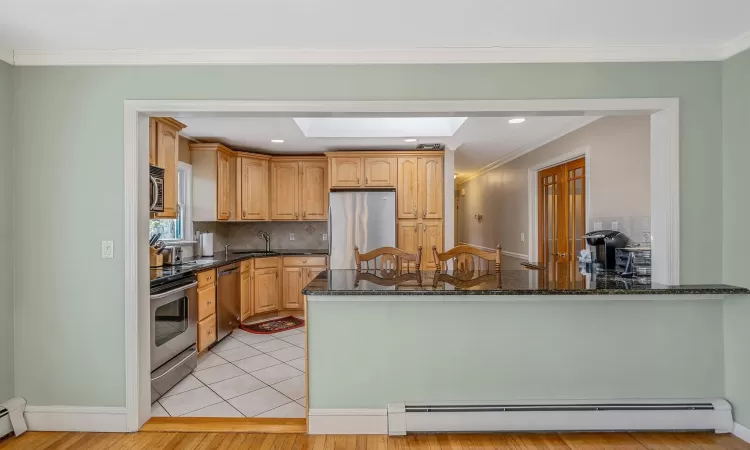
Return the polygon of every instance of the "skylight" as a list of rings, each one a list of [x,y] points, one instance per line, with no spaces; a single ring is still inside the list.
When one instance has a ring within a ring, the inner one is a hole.
[[[467,117],[415,117],[383,118],[378,118],[294,118],[295,122],[305,136],[313,138],[394,138],[435,137],[452,137],[467,119]]]

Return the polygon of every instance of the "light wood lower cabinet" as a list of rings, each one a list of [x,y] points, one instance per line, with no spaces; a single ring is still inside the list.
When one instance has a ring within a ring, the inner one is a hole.
[[[216,278],[216,269],[211,269],[197,273],[198,287],[197,295],[198,297],[198,340],[197,344],[199,353],[205,350],[216,341],[216,286],[215,282]]]
[[[214,314],[198,322],[198,351],[202,352],[207,349],[212,344],[216,341],[216,316]]]
[[[279,309],[279,267],[256,269],[253,274],[254,294],[254,314],[260,314],[275,311]]]
[[[252,315],[254,307],[253,296],[254,292],[253,281],[253,276],[252,272],[253,268],[253,260],[246,260],[241,263],[241,287],[240,291],[241,295],[241,322]]]
[[[311,282],[323,271],[327,270],[327,266],[317,266],[315,267],[311,267],[303,269],[303,273],[304,283],[303,288]]]
[[[298,309],[302,308],[303,302],[301,291],[304,286],[304,282],[303,273],[304,269],[299,267],[283,267],[282,289],[283,307],[285,309]]]
[[[421,270],[433,270],[437,267],[434,261],[432,247],[435,246],[438,252],[443,252],[443,220],[428,220],[419,221],[413,220],[399,220],[397,224],[397,236],[398,248],[410,253],[416,253],[419,247],[422,246],[422,259]]]

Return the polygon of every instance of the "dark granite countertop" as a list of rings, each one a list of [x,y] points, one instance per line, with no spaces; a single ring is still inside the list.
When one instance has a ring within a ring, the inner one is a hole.
[[[152,285],[173,280],[189,273],[194,273],[250,259],[279,256],[293,256],[316,255],[324,256],[328,254],[328,249],[274,250],[270,252],[248,249],[250,250],[231,250],[228,254],[224,252],[220,252],[214,253],[213,257],[198,257],[184,258],[182,265],[176,266],[170,266],[166,265],[160,268],[150,268],[150,277]]]
[[[693,295],[711,295],[750,294],[748,289],[726,285],[691,285],[669,286],[654,283],[642,284],[633,279],[623,278],[613,274],[599,274],[589,279],[582,277],[574,283],[547,281],[544,271],[532,270],[502,270],[497,273],[464,273],[452,272],[440,273],[424,271],[416,273],[397,274],[378,271],[360,272],[353,270],[330,270],[322,272],[302,291],[304,295],[315,296],[348,295],[666,295],[670,294]]]

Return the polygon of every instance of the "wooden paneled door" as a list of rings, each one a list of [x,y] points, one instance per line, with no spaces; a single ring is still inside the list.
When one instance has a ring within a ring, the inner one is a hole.
[[[418,219],[418,158],[409,158],[398,158],[397,189],[397,219]]]
[[[548,280],[553,286],[566,287],[580,284],[584,281],[577,266],[579,251],[585,248],[586,211],[585,158],[579,158],[538,172],[538,261],[547,268]]]
[[[299,191],[298,162],[286,161],[271,161],[271,220],[298,220],[299,216],[299,210],[298,206],[299,200]]]
[[[329,190],[328,185],[328,163],[325,159],[318,161],[304,161],[300,162],[301,179],[300,186],[301,192],[300,192],[302,215],[302,220],[326,220],[328,215]]]
[[[335,157],[330,158],[330,167],[331,187],[335,188],[340,187],[362,187],[362,157]]]
[[[422,228],[421,230],[420,241],[419,245],[422,245],[422,268],[425,270],[435,270],[437,266],[433,255],[432,248],[434,245],[439,253],[443,253],[443,224],[442,220],[424,220],[421,224],[417,225]]]
[[[282,277],[282,287],[283,309],[301,309],[303,304],[303,295],[300,293],[306,284],[303,272],[305,269],[298,267],[284,267]]]
[[[269,204],[267,185],[268,187],[268,161],[251,158],[239,157],[237,166],[238,170],[237,176],[239,189],[237,193],[239,199],[240,219],[245,220],[268,220],[268,202]]]
[[[433,157],[431,158],[419,158],[418,171],[418,177],[419,183],[418,204],[419,214],[422,219],[441,219],[443,216],[443,199],[444,195],[443,190],[443,161],[442,157]]]
[[[385,158],[365,157],[364,160],[365,182],[365,187],[394,187],[396,183],[396,171],[397,159],[395,158]]]
[[[231,217],[231,193],[232,189],[231,170],[231,157],[226,153],[219,151],[217,155],[217,220],[229,220]]]

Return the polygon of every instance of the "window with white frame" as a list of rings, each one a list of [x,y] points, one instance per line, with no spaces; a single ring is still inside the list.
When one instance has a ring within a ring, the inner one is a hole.
[[[179,161],[178,166],[177,186],[178,200],[177,210],[178,214],[176,219],[151,219],[149,223],[149,234],[161,233],[160,241],[192,241],[191,194],[190,190],[192,175],[192,166]]]

